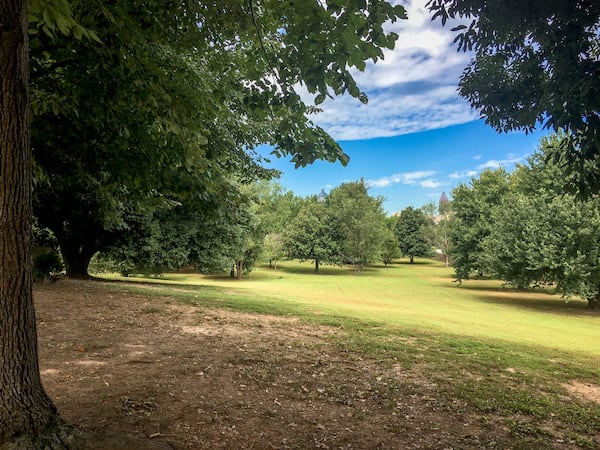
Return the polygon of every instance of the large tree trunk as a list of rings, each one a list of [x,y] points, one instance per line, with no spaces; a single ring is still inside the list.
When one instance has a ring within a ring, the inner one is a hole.
[[[89,278],[88,270],[91,258],[96,254],[96,250],[84,245],[79,246],[77,245],[71,245],[59,242],[60,249],[62,254],[66,269],[66,275],[70,278],[75,278],[84,279]]]
[[[61,422],[54,406],[42,387],[39,370],[36,326],[32,293],[31,255],[32,245],[31,171],[30,126],[28,88],[28,29],[26,0],[1,0],[0,5],[0,245],[0,448],[65,448]]]

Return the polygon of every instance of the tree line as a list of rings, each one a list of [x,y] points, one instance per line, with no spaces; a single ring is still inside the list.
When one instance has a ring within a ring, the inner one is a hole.
[[[267,261],[274,268],[283,259],[311,260],[317,273],[322,264],[342,265],[350,263],[359,274],[366,264],[381,262],[387,265],[404,254],[410,257],[431,255],[432,245],[425,227],[432,221],[419,209],[407,208],[400,217],[387,217],[383,207],[383,198],[370,196],[364,180],[340,184],[327,195],[299,197],[272,181],[263,181],[243,186],[243,201],[236,204],[234,209],[224,205],[208,224],[199,219],[201,213],[180,205],[173,206],[166,211],[154,211],[144,216],[139,216],[124,240],[118,240],[95,257],[92,263],[92,270],[118,271],[125,275],[132,273],[157,274],[190,265],[204,274],[231,270],[231,275],[240,278],[260,260]]]
[[[270,180],[252,183],[242,188],[237,202],[223,205],[207,224],[204,213],[181,203],[129,217],[127,233],[116,240],[96,257],[93,266],[94,270],[116,270],[126,275],[130,273],[157,274],[191,265],[203,273],[229,271],[239,279],[261,260],[275,267],[283,259],[311,260],[317,273],[322,264],[351,265],[358,274],[366,264],[381,263],[388,265],[404,255],[412,263],[416,257],[431,257],[437,252],[447,264],[452,263],[456,281],[485,277],[497,278],[519,288],[551,284],[565,297],[577,296],[588,300],[591,308],[598,303],[600,287],[600,207],[598,195],[582,197],[569,191],[567,169],[549,155],[564,143],[565,135],[555,134],[542,139],[538,151],[511,174],[502,169],[486,170],[467,184],[461,184],[452,190],[452,201],[439,212],[432,203],[419,208],[407,207],[397,216],[387,217],[383,207],[383,198],[371,196],[363,180],[341,184],[325,196],[298,197]]]

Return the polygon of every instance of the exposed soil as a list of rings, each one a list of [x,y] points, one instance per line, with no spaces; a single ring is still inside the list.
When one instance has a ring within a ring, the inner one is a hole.
[[[64,418],[86,432],[114,435],[125,435],[165,442],[175,449],[335,449],[449,449],[512,448],[513,438],[503,418],[485,415],[460,399],[450,401],[437,394],[437,386],[428,379],[427,368],[415,364],[409,371],[398,363],[341,351],[330,336],[344,337],[339,329],[310,326],[295,319],[238,313],[183,305],[173,299],[155,296],[148,297],[119,290],[114,284],[66,280],[35,287],[42,374],[45,386]],[[579,448],[572,444],[549,441],[546,448]]]

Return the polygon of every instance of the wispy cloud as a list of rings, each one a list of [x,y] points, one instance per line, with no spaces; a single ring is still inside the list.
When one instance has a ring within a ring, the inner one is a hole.
[[[396,184],[415,185],[427,189],[436,189],[443,186],[450,188],[460,180],[467,178],[476,177],[482,171],[488,168],[497,168],[502,167],[506,168],[522,161],[528,156],[526,155],[507,154],[505,158],[501,160],[490,160],[477,166],[477,169],[468,169],[446,173],[442,173],[432,170],[422,170],[410,172],[398,173],[388,176],[381,177],[377,179],[366,181],[367,186],[382,189]]]
[[[513,165],[523,161],[529,155],[521,155],[521,156],[513,154],[508,154],[506,158],[502,160],[490,160],[477,166],[478,170],[483,170],[488,168],[495,169],[502,167],[505,168]]]
[[[366,106],[347,95],[326,102],[321,106],[323,111],[313,117],[314,122],[325,129],[337,140],[351,140],[393,136],[445,127],[478,119],[478,115],[457,93],[458,79],[471,57],[470,53],[457,52],[452,43],[454,35],[450,30],[454,24],[447,24],[443,29],[438,21],[433,22],[425,7],[428,0],[407,0],[399,2],[406,7],[409,19],[386,25],[386,30],[396,32],[400,36],[393,51],[384,50],[385,59],[375,64],[369,63],[364,72],[353,72],[358,84],[368,94],[369,102]],[[301,90],[301,94],[307,102],[312,101],[312,97]]]
[[[450,173],[448,176],[451,180],[456,180],[464,178],[468,178],[476,176],[479,172],[480,171],[472,170],[462,170],[464,171]]]
[[[446,183],[433,179],[427,179],[419,183],[420,186],[424,188],[432,188],[434,189],[442,186],[446,184]]]
[[[373,180],[367,180],[366,183],[367,187],[384,188],[394,184],[405,184],[410,185],[417,184],[421,185],[427,181],[427,179],[434,175],[436,171],[426,171],[422,170],[420,171],[409,172],[403,173],[399,173]]]

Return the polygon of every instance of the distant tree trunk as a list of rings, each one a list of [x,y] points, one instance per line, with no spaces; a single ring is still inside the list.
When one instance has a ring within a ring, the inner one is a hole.
[[[588,297],[588,308],[595,310],[598,305],[600,305],[600,286],[599,288],[599,292],[598,290],[594,296],[592,296]]]
[[[236,263],[236,267],[237,279],[240,280],[242,279],[243,271],[243,260],[238,260]]]
[[[319,259],[317,258],[315,258],[315,273],[319,273]]]
[[[66,275],[70,278],[77,278],[82,279],[89,278],[88,270],[91,259],[96,252],[96,250],[84,245],[79,246],[77,245],[61,243],[59,242],[60,249],[62,254],[66,269]]]
[[[444,253],[445,267],[447,268],[449,265],[449,258],[447,253]]]
[[[31,254],[32,248],[31,164],[29,103],[28,90],[28,21],[26,0],[3,0],[0,4],[0,243],[0,447],[5,448],[61,448],[61,442],[56,433],[61,423],[55,407],[42,387],[39,370],[36,325],[32,292]]]
[[[410,263],[411,264],[415,263],[414,262],[414,255],[412,254],[409,255]]]

